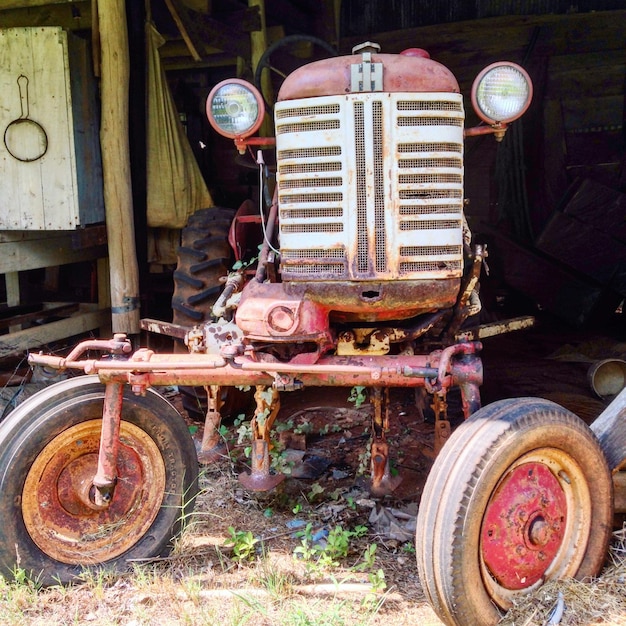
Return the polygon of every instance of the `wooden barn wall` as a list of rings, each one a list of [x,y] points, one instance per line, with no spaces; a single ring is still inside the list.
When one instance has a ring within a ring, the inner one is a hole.
[[[582,0],[575,3],[570,0],[440,0],[434,2],[416,2],[412,0],[341,0],[341,34],[345,37],[366,35],[370,33],[413,28],[431,25],[480,19],[489,17],[537,15],[583,13],[595,11],[618,10],[624,8],[623,0]]]

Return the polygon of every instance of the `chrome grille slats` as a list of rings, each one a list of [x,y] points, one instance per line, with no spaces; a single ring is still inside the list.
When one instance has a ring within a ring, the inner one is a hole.
[[[462,272],[463,141],[463,100],[459,94],[393,94],[374,92],[287,101],[276,104],[277,159],[281,260],[281,270],[284,280],[385,280],[459,277]]]

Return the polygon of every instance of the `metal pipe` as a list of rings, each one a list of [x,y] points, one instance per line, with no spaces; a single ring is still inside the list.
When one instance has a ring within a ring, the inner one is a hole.
[[[96,488],[95,495],[95,505],[100,506],[106,506],[111,502],[117,477],[117,461],[120,441],[119,437],[124,386],[120,383],[113,382],[106,385],[103,409],[102,429],[98,459],[97,472],[93,479],[93,484]]]
[[[278,190],[277,187],[274,191],[273,199],[268,216],[265,232],[267,235],[264,239],[262,248],[259,255],[259,259],[256,273],[253,280],[260,283],[264,281],[266,272],[264,262],[267,259],[271,246],[269,239],[272,235],[275,228],[278,215]]]

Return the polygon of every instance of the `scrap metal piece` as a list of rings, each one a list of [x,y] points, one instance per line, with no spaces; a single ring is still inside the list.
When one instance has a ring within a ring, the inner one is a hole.
[[[449,421],[447,418],[447,409],[448,407],[445,395],[442,392],[433,394],[433,402],[432,406],[435,416],[435,437],[434,448],[435,454],[439,454],[443,446],[451,434],[451,426]]]
[[[521,316],[512,319],[484,324],[475,327],[464,329],[458,332],[455,337],[456,341],[474,341],[515,331],[522,330],[534,327],[536,320],[534,316]]]
[[[223,442],[219,433],[219,429],[221,422],[221,415],[220,411],[222,403],[220,399],[220,387],[217,385],[207,385],[205,387],[207,394],[207,410],[201,447],[198,453],[198,461],[202,464],[210,464],[222,459],[226,451],[226,447]]]
[[[399,475],[392,476],[389,461],[389,447],[386,440],[379,439],[373,441],[371,445],[371,478],[370,491],[372,495],[380,497],[391,494],[399,485],[402,481],[402,477]]]

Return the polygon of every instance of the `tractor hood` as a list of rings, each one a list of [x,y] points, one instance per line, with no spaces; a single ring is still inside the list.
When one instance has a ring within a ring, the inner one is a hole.
[[[428,57],[428,53],[419,49],[411,49],[399,54],[384,54],[368,51],[363,53],[325,59],[308,64],[297,69],[286,78],[280,89],[277,100],[281,101],[320,96],[341,95],[362,91],[403,92],[433,92],[460,93],[457,80],[448,68]]]

